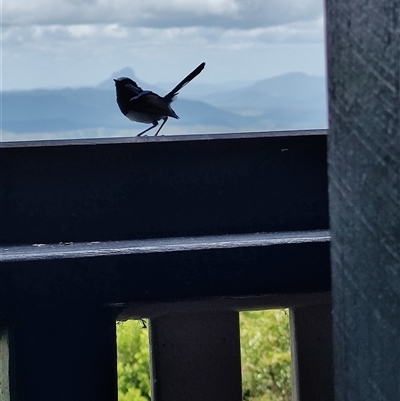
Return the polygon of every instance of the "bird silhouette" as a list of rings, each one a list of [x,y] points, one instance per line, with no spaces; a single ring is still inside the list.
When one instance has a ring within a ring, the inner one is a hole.
[[[114,80],[116,88],[117,103],[121,111],[126,117],[132,121],[151,124],[153,125],[136,135],[140,136],[159,125],[158,121],[163,120],[155,135],[156,137],[167,121],[169,117],[180,119],[171,107],[172,102],[178,94],[179,90],[196,77],[205,68],[205,63],[203,62],[168,93],[163,97],[151,91],[144,90],[137,85],[132,79],[125,77],[121,77]]]

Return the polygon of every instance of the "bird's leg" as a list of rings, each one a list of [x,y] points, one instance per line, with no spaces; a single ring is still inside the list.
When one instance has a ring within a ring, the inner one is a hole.
[[[167,115],[166,117],[163,118],[163,122],[157,131],[155,135],[156,137],[160,131],[163,127],[167,121],[168,119]]]
[[[158,122],[156,121],[152,124],[154,125],[150,127],[141,132],[137,135],[138,137],[142,135],[150,130],[154,128],[158,125]],[[157,132],[158,134],[159,129]]]

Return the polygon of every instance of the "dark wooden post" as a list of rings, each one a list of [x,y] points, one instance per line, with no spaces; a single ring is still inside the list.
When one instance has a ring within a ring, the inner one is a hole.
[[[327,0],[327,27],[330,111],[329,154],[330,206],[332,238],[331,252],[332,262],[333,320],[335,371],[335,391],[337,401],[374,400],[396,401],[400,399],[400,149],[400,0],[365,1],[361,0]]]
[[[108,308],[86,308],[82,305],[74,308],[28,308],[17,313],[10,323],[8,333],[9,376],[10,396],[10,401],[116,401],[117,397],[115,318],[113,311]],[[1,349],[5,345],[4,340]]]
[[[150,319],[151,360],[152,364],[152,388],[154,401],[184,401],[188,400],[197,401],[238,401],[242,400],[241,377],[239,318],[238,312],[178,314]]]
[[[293,400],[298,401],[334,401],[333,374],[332,335],[332,308],[329,303],[328,305],[324,305],[290,308],[290,322],[293,387]]]

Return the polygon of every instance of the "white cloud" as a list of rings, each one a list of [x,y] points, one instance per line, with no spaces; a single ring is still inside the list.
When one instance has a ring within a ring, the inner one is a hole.
[[[183,44],[193,45],[198,44],[210,46],[223,43],[227,46],[234,44],[249,45],[254,46],[258,43],[275,43],[302,42],[306,43],[321,42],[323,38],[323,20],[320,18],[313,21],[292,23],[267,27],[248,29],[225,29],[217,27],[177,27],[165,28],[129,27],[117,24],[85,24],[63,25],[38,25],[28,26],[22,25],[3,27],[3,45],[8,45],[17,43],[27,45],[46,41],[54,47],[58,47],[57,42],[66,40],[80,44],[85,40],[90,40],[98,42],[106,40],[123,40],[130,43],[130,47],[149,45],[159,46],[170,45],[177,41]]]
[[[203,60],[207,62],[207,70],[200,79],[208,79],[214,82],[239,79],[261,79],[287,71],[300,71],[322,75],[324,70],[322,0],[51,0],[8,0],[3,3],[3,21],[8,23],[2,25],[3,73],[3,89],[56,86],[93,85],[109,76],[112,72],[127,66],[132,66],[139,77],[150,82],[157,80],[178,79],[190,71]]]
[[[26,46],[34,44],[38,45],[47,43],[48,47],[57,47],[57,42],[64,41],[100,40],[109,39],[122,39],[128,36],[128,29],[115,24],[102,25],[100,24],[95,25],[87,24],[79,24],[77,25],[44,25],[22,26],[20,25],[3,28],[3,44],[4,46],[20,43],[18,44]]]
[[[163,28],[168,27],[201,26],[250,29],[260,27],[279,25],[300,21],[311,21],[322,14],[322,0],[167,0],[64,0],[23,0],[13,1],[9,0],[3,4],[3,19],[9,25],[51,25],[64,24],[69,25],[92,24],[119,24],[138,27],[156,27]]]

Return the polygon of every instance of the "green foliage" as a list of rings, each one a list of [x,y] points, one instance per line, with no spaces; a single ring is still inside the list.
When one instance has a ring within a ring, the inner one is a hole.
[[[281,310],[267,310],[269,311],[241,312],[240,317],[243,394],[243,399],[247,401],[289,401],[291,398],[291,378],[290,355],[289,321],[287,311]]]
[[[242,364],[243,388],[243,400],[248,401],[289,401],[291,397],[290,368],[289,323],[287,310],[270,310],[268,311],[244,312],[240,314]],[[149,351],[148,330],[142,328],[142,323],[138,321],[129,321],[123,323],[119,323],[117,327],[118,345],[118,363],[119,401],[150,401]]]
[[[141,321],[133,320],[124,322],[117,323],[118,362],[117,366],[118,372],[118,389],[119,401],[150,401],[150,378],[149,355],[149,347],[148,330],[143,325]]]

